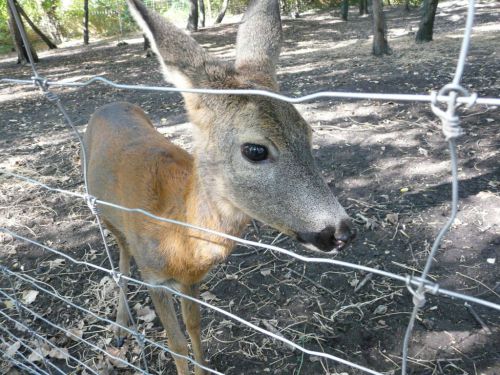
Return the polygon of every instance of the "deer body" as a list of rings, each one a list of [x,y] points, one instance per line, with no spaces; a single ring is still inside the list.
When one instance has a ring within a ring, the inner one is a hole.
[[[88,174],[91,191],[100,192],[99,198],[113,202],[126,202],[128,207],[144,209],[158,216],[185,222],[227,233],[238,235],[249,220],[243,213],[223,215],[209,197],[208,187],[201,185],[193,157],[158,133],[142,110],[138,107],[128,103],[113,103],[100,109],[93,115],[86,136],[86,150],[89,157]],[[102,207],[102,215],[106,225],[127,242],[144,278],[154,283],[170,280],[188,285],[200,282],[211,267],[228,256],[233,246],[232,241],[184,227],[166,223],[107,207]]]
[[[96,111],[90,120],[85,136],[89,193],[101,199],[132,208],[141,208],[156,215],[239,236],[251,217],[260,220],[323,252],[342,248],[353,236],[347,215],[323,180],[314,163],[311,151],[311,129],[292,105],[274,99],[253,96],[213,95],[184,93],[184,101],[190,120],[195,126],[193,155],[172,144],[155,130],[151,122],[139,107],[128,103],[109,104]],[[151,42],[167,79],[182,88],[198,87],[239,89],[246,88],[277,90],[275,66],[279,54],[281,34],[278,0],[257,0],[250,4],[238,32],[236,63],[232,65],[217,60],[209,55],[190,37],[154,13],[148,11],[139,0],[128,0],[131,12]],[[191,296],[198,297],[198,285],[210,268],[229,256],[234,244],[230,240],[178,225],[157,221],[140,214],[121,211],[103,205],[100,209],[104,222],[116,238],[120,251],[120,272],[128,276],[130,269],[130,257],[134,258],[144,280],[153,285],[172,285]],[[167,333],[170,349],[179,354],[188,355],[187,341],[180,329],[170,294],[161,289],[150,288],[150,294],[157,313]],[[191,340],[195,359],[200,364],[204,363],[200,334],[200,311],[195,303],[181,299],[182,315]],[[128,323],[126,303],[122,295],[117,312],[117,322],[123,325]],[[189,369],[186,359],[174,356],[178,374],[189,374]],[[196,375],[205,374],[201,367],[195,367]],[[122,338],[123,332],[118,329],[117,335]]]

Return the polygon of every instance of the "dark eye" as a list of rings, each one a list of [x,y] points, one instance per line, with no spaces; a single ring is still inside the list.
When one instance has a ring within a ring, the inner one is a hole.
[[[268,157],[268,150],[266,146],[256,144],[246,143],[241,146],[241,151],[244,156],[249,160],[253,162],[260,162],[266,160]]]

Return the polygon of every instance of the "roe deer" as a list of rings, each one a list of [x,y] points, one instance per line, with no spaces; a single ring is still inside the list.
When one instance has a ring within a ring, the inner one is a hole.
[[[85,135],[89,192],[100,199],[135,208],[142,208],[156,215],[174,219],[238,236],[251,218],[255,218],[305,243],[323,251],[335,251],[350,241],[354,235],[349,218],[322,178],[314,162],[311,150],[311,129],[291,104],[266,97],[183,93],[185,104],[190,120],[196,128],[193,155],[172,144],[156,130],[144,112],[137,106],[127,103],[108,104],[97,111],[92,117]],[[211,56],[193,39],[156,14],[150,11],[138,0],[128,0],[131,12],[148,37],[168,80],[180,88],[278,89],[275,70],[281,43],[281,25],[278,0],[258,0],[250,5],[239,28],[237,39],[235,64],[224,63]],[[198,285],[213,265],[225,259],[233,249],[233,242],[224,238],[187,228],[153,220],[145,216],[101,206],[100,211],[104,222],[116,238],[120,251],[119,271],[128,276],[131,255],[135,260],[144,280],[155,285],[170,285],[191,296],[198,297]],[[170,348],[178,354],[188,355],[188,347],[176,317],[171,295],[163,290],[150,288],[149,292],[158,315],[167,333]],[[196,303],[181,299],[182,315],[191,340],[195,361],[204,364],[200,334],[200,310]],[[120,298],[116,321],[124,326],[128,323],[125,301]],[[178,374],[189,374],[187,360],[174,356]],[[203,369],[196,367],[195,374],[204,374]]]

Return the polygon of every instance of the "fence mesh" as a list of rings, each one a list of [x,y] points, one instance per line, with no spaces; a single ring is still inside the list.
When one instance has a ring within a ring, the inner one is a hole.
[[[30,55],[33,76],[29,79],[2,78],[1,82],[19,84],[34,85],[60,112],[68,126],[82,145],[82,139],[64,105],[52,88],[59,87],[85,87],[92,84],[100,83],[119,89],[164,92],[192,92],[219,95],[261,95],[293,103],[297,103],[324,98],[340,98],[429,102],[434,113],[442,121],[442,130],[449,145],[452,179],[451,213],[449,219],[438,234],[430,251],[424,269],[419,276],[399,275],[377,268],[326,258],[306,257],[278,246],[240,238],[190,224],[156,216],[139,207],[126,207],[102,200],[89,194],[86,172],[86,154],[82,151],[84,193],[55,188],[29,177],[7,170],[0,170],[1,174],[18,180],[34,188],[85,202],[95,219],[107,257],[105,265],[98,265],[86,259],[77,259],[51,245],[41,243],[34,238],[29,238],[8,228],[0,228],[1,232],[15,240],[24,242],[57,256],[58,265],[71,263],[83,273],[98,272],[104,281],[96,287],[99,292],[114,285],[115,294],[130,302],[131,296],[123,286],[125,281],[135,286],[135,294],[150,288],[162,289],[178,297],[190,300],[291,348],[313,357],[331,360],[371,374],[382,374],[377,371],[355,363],[344,357],[307,349],[305,345],[286,338],[283,334],[269,326],[264,328],[212,303],[208,300],[196,299],[168,286],[153,285],[119,273],[114,266],[114,261],[108,245],[109,239],[102,225],[97,204],[141,215],[145,215],[155,220],[183,226],[229,239],[247,247],[267,250],[306,263],[322,263],[337,268],[358,270],[367,273],[364,282],[374,275],[394,280],[404,286],[412,296],[413,306],[402,345],[401,372],[407,374],[409,361],[408,347],[418,313],[425,304],[427,293],[463,300],[481,325],[485,325],[469,303],[476,304],[500,311],[500,304],[443,288],[429,278],[433,260],[445,235],[455,220],[458,204],[458,173],[456,149],[456,138],[461,135],[460,122],[456,109],[461,105],[472,106],[477,104],[500,105],[500,98],[479,97],[470,93],[460,85],[470,41],[474,14],[474,0],[470,0],[462,46],[453,80],[439,91],[426,95],[340,92],[321,92],[294,98],[261,90],[181,89],[140,85],[127,85],[114,82],[103,77],[94,76],[83,82],[52,81],[40,75]],[[151,350],[157,350],[186,359],[193,364],[211,373],[221,374],[214,369],[196,362],[193,358],[176,353],[161,343],[161,338],[147,336],[136,322],[137,318],[147,321],[139,309],[127,302],[127,310],[131,325],[126,327],[104,317],[109,311],[109,306],[90,308],[77,296],[68,297],[60,294],[56,287],[42,277],[36,278],[24,272],[0,264],[0,271],[8,286],[1,289],[0,294],[4,305],[10,308],[10,313],[0,310],[5,326],[0,327],[4,358],[27,373],[46,374],[77,372],[92,374],[102,373],[103,369],[96,365],[94,358],[105,358],[119,368],[128,368],[140,373],[150,373]],[[83,335],[81,326],[72,319],[68,327],[53,323],[50,313],[45,317],[29,305],[40,292],[49,304],[60,305],[78,317],[90,317],[96,334]],[[135,341],[131,355],[126,355],[122,349],[110,350],[100,332],[117,328],[125,329]],[[74,356],[66,349],[62,349],[60,344],[69,340],[75,345],[93,353],[92,360]],[[19,27],[20,20],[12,0],[8,0]],[[19,289],[21,285],[29,285],[29,291]],[[22,38],[26,40],[23,29],[19,28]],[[58,338],[55,343],[48,336]]]

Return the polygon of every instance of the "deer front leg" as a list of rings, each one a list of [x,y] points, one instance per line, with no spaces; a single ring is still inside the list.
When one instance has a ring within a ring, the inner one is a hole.
[[[186,339],[180,328],[173,303],[171,294],[165,290],[154,288],[149,288],[149,292],[157,313],[166,331],[168,339],[168,347],[175,353],[187,356],[188,354],[188,347]],[[186,359],[173,355],[177,369],[178,375],[189,375],[188,363]]]
[[[195,359],[199,364],[205,365],[204,352],[201,344],[200,321],[200,309],[198,304],[189,300],[182,298],[181,303],[183,319],[190,337]],[[197,284],[188,286],[184,285],[180,288],[183,293],[195,298],[199,298],[199,288]],[[202,375],[206,374],[205,370],[195,365],[195,375]]]
[[[119,301],[116,317],[116,323],[122,326],[127,327],[129,322],[129,318],[127,306],[127,299],[128,283],[126,279],[122,278],[121,277],[120,281],[121,292],[120,290]],[[129,276],[130,272],[130,255],[126,248],[125,242],[117,238],[117,242],[119,246],[120,251],[119,268],[121,274],[125,276]],[[121,347],[123,345],[125,338],[127,334],[127,331],[117,326],[115,330],[116,344],[117,347]]]

